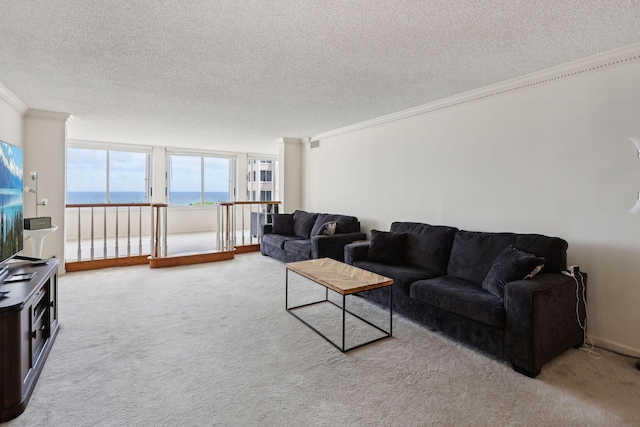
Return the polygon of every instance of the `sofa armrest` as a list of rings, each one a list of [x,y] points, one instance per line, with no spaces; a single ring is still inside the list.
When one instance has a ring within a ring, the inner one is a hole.
[[[262,235],[267,234],[271,234],[271,232],[273,228],[273,224],[271,223],[267,223],[262,225]]]
[[[346,233],[330,235],[320,235],[311,237],[312,251],[311,255],[313,259],[328,257],[340,261],[344,261],[344,247],[349,244],[357,240],[365,240],[366,236],[365,233],[359,232],[355,232],[351,233]]]
[[[514,281],[506,284],[505,289],[506,328],[505,333],[505,359],[511,363],[515,370],[534,378],[540,371],[543,364],[568,349],[582,345],[584,338],[584,332],[576,319],[580,316],[580,323],[584,325],[585,315],[584,301],[582,301],[583,289],[586,285],[587,277],[583,273],[579,285],[574,278],[560,273],[544,273],[527,280]],[[579,294],[581,302],[577,304]]]
[[[361,261],[366,259],[370,245],[370,241],[365,241],[363,242],[351,243],[345,246],[344,251],[345,263],[352,265],[357,261]]]

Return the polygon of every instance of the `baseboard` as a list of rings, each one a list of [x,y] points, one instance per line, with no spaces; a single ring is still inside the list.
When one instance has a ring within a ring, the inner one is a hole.
[[[601,348],[625,355],[636,358],[640,358],[640,349],[635,348],[610,340],[596,336],[590,335],[589,336],[592,340],[594,345]]]

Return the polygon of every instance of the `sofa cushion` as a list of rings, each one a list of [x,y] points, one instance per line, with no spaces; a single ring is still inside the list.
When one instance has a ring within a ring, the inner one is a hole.
[[[352,265],[391,278],[395,281],[392,286],[393,291],[409,296],[410,285],[417,280],[435,277],[434,276],[434,272],[417,267],[405,265],[401,266],[390,265],[367,261],[357,261]]]
[[[519,250],[510,245],[502,251],[494,261],[487,275],[482,283],[482,288],[488,291],[502,300],[504,297],[504,288],[506,283],[516,280],[521,280],[533,277],[541,270],[545,263],[545,258],[536,256]]]
[[[311,213],[304,211],[300,210],[296,210],[293,214],[294,223],[293,228],[294,235],[295,235],[304,239],[310,239],[312,229],[316,221],[318,214],[316,213]]]
[[[356,232],[360,232],[360,225],[357,217],[335,214],[330,214],[322,213],[317,216],[310,235],[313,236],[320,234],[320,229],[325,223],[335,221],[336,223],[336,234],[342,234]]]
[[[407,241],[407,249],[405,257],[406,264],[412,265],[436,272],[436,275],[445,275],[453,241],[457,228],[446,226],[434,226],[427,224],[407,222],[393,222],[390,229],[393,232],[404,232],[408,234]]]
[[[566,256],[567,242],[562,239],[535,234],[476,232],[460,230],[455,236],[447,270],[447,274],[464,278],[481,284],[492,266],[494,260],[509,244],[520,250],[546,259],[546,263],[541,272],[558,272],[566,269]]]
[[[564,240],[557,237],[552,237],[536,234],[516,234],[512,245],[520,250],[546,259],[546,263],[540,272],[559,272],[567,269],[566,251],[567,253],[568,243]]]
[[[307,239],[303,240],[298,239],[296,240],[289,240],[285,242],[283,248],[287,251],[306,258],[311,260],[311,240]]]
[[[294,222],[292,214],[272,214],[272,221],[273,225],[271,233],[285,235],[289,236],[294,235],[293,226]]]
[[[479,285],[481,284],[491,267],[495,258],[514,240],[514,234],[510,233],[495,233],[473,232],[460,230],[455,235],[446,274],[469,280]]]
[[[417,281],[410,286],[410,298],[433,305],[442,309],[479,322],[488,325],[500,328],[505,328],[506,313],[503,301],[473,282],[462,278],[447,275],[431,279]]]
[[[385,264],[398,265],[403,264],[407,245],[407,233],[402,233],[386,232],[375,230],[371,230],[371,238],[367,256],[367,261],[377,262]]]
[[[280,248],[284,248],[285,242],[293,240],[299,240],[299,237],[293,236],[288,236],[284,235],[267,233],[262,236],[261,244],[269,245]]]

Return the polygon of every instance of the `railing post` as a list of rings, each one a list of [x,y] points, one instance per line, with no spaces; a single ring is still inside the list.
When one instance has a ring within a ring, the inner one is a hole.
[[[216,201],[215,207],[216,205],[216,250],[220,251],[220,232],[221,228],[220,219],[221,219],[220,214],[220,203]]]
[[[139,206],[139,248],[138,255],[142,255],[142,206]]]
[[[254,224],[253,217],[254,212],[253,211],[253,204],[249,204],[249,219],[250,223],[249,238],[249,244],[252,245],[253,243],[254,234],[252,230]],[[260,225],[256,223],[256,238],[258,234],[257,229]],[[256,216],[257,218],[257,213]]]
[[[162,229],[163,237],[163,245],[164,249],[163,256],[167,257],[168,253],[168,242],[167,235],[168,223],[167,206],[165,205],[162,207],[163,211],[163,231]]]
[[[130,206],[127,206],[127,257],[131,257],[131,239],[130,241],[131,233],[131,225]]]
[[[116,209],[115,218],[115,258],[119,258],[119,222],[118,213],[119,211],[117,206],[114,208]]]
[[[90,260],[94,260],[95,251],[94,246],[94,208],[92,205],[91,210],[91,237],[90,256]]]
[[[236,233],[237,229],[236,222],[237,205],[232,203],[231,207],[232,211],[232,215],[231,219],[232,223],[231,232],[231,245],[229,249],[230,250],[234,250],[236,245],[236,237],[237,239]]]
[[[77,260],[80,261],[81,259],[81,210],[82,209],[78,208],[78,239],[77,256]]]
[[[267,223],[268,213],[268,209],[269,203],[266,203],[264,209],[261,213],[263,214],[263,221],[258,221],[259,224],[265,224]],[[261,240],[262,227],[260,226],[258,230],[257,237],[258,235],[258,242],[262,241]],[[258,214],[259,218],[260,214]]]
[[[225,205],[225,250],[229,251],[231,242],[230,233],[231,229],[229,204]]]
[[[167,204],[151,204],[151,239],[152,257],[166,257],[168,253],[167,231],[168,225]]]
[[[240,204],[241,212],[241,217],[242,233],[241,240],[243,247],[245,244],[245,213],[244,204],[242,204],[241,206]],[[251,226],[251,214],[249,220]],[[235,210],[237,213],[237,206]],[[251,230],[250,233],[251,235]]]
[[[159,207],[155,207],[155,217],[156,221],[155,228],[155,238],[154,251],[155,257],[159,257],[159,225],[160,221],[159,214]]]
[[[157,256],[157,252],[155,250],[155,245],[154,234],[155,226],[154,217],[155,209],[154,205],[151,205],[150,210],[150,254],[155,257]]]
[[[107,259],[107,210],[106,205],[103,209],[103,215],[104,213],[103,220],[103,229],[104,227],[103,234],[103,259]]]

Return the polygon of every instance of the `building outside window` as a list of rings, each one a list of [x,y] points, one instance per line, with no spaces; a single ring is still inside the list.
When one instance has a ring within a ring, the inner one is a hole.
[[[260,180],[263,182],[272,182],[272,171],[270,170],[261,170],[260,173]]]
[[[248,161],[247,192],[247,199],[250,201],[274,201],[278,199],[278,184],[277,180],[278,166],[278,159],[266,157],[256,158],[250,157]]]
[[[168,154],[168,187],[169,205],[176,206],[199,206],[212,205],[218,202],[235,200],[235,184],[233,176],[235,157],[225,156],[213,153],[186,153],[174,152]]]
[[[121,148],[114,145],[90,143],[73,142],[68,144],[66,165],[67,181],[67,204],[85,204],[148,203],[150,198],[150,155],[151,149],[144,147],[133,147]]]

